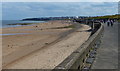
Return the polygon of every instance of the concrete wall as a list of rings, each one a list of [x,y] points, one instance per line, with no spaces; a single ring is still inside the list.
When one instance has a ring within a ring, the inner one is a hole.
[[[97,30],[93,33],[95,34],[92,34],[90,38],[81,46],[69,56],[61,63],[52,70],[61,69],[68,69],[66,70],[72,69],[76,69],[80,70],[85,69],[90,69],[91,66],[94,60],[97,49],[98,48],[99,48],[101,40],[100,40],[102,36],[104,28],[102,24],[98,22],[95,22],[95,27],[96,25],[95,30]]]

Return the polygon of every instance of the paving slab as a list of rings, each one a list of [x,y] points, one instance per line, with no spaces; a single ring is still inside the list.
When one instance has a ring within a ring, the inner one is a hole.
[[[113,27],[109,26],[109,28],[105,23],[104,26],[104,34],[102,39],[102,43],[100,47],[101,48],[98,48],[96,57],[94,62],[91,68],[94,69],[118,69],[118,24],[116,23],[114,23]]]

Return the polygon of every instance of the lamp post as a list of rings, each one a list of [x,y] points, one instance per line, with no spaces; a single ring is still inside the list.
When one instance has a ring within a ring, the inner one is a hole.
[[[93,32],[95,27],[94,24],[94,19],[93,18],[92,22],[93,20],[92,27]]]

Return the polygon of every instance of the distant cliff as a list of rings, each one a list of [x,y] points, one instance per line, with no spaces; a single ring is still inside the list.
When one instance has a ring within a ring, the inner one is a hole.
[[[67,17],[49,17],[37,18],[30,18],[22,19],[22,21],[28,21],[26,20],[33,21],[42,21],[55,20],[65,20],[70,19],[74,19],[75,17],[70,16],[72,17],[65,16]]]
[[[22,19],[22,21],[29,21],[27,20],[32,21],[47,21],[52,19],[48,18],[25,18],[27,19]]]

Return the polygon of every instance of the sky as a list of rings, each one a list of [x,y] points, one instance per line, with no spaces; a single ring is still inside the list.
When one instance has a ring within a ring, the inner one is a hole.
[[[20,20],[26,18],[42,17],[48,17],[63,16],[99,16],[108,15],[117,14],[118,12],[118,3],[116,2],[3,2],[2,5],[2,19],[5,20]]]
[[[119,2],[119,0],[0,0],[3,2]]]

